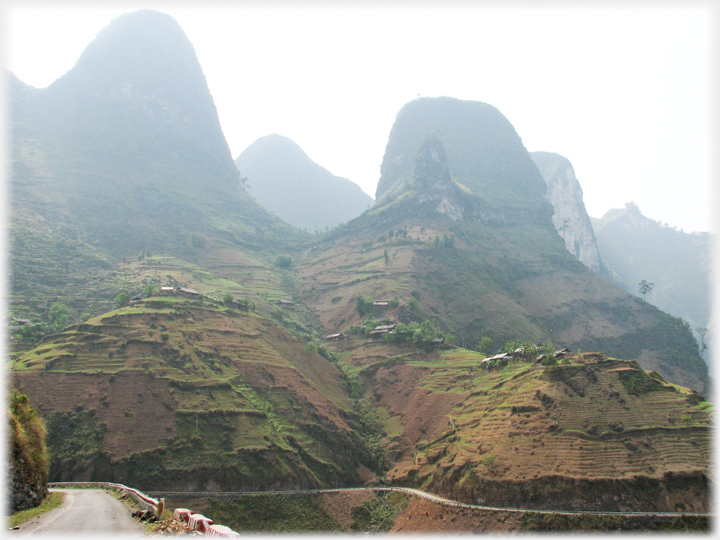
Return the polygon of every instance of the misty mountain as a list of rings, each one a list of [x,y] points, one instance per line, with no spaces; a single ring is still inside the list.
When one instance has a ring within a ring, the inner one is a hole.
[[[27,113],[34,127],[56,143],[65,139],[73,148],[101,154],[124,172],[134,170],[126,159],[130,151],[146,168],[153,158],[159,160],[180,159],[195,172],[212,173],[208,181],[209,187],[221,183],[230,186],[237,182],[237,175],[230,163],[230,153],[219,125],[217,113],[192,45],[172,17],[155,11],[143,10],[120,16],[100,31],[83,52],[72,69],[49,86],[37,93]],[[153,172],[159,172],[161,166],[155,165]]]
[[[461,188],[474,194],[495,214],[536,219],[545,224],[553,209],[545,199],[545,183],[510,122],[494,107],[485,103],[441,97],[437,98],[419,98],[405,105],[398,114],[390,133],[381,167],[381,173],[376,192],[376,200],[380,202],[392,199],[413,176],[416,153],[427,133],[433,132],[442,142],[454,180]]]
[[[226,239],[249,240],[236,225],[230,237],[227,220],[212,218],[212,214],[242,218],[247,226],[279,227],[288,235],[290,229],[264,211],[240,187],[240,178],[223,135],[213,101],[193,48],[179,25],[170,16],[146,9],[120,16],[97,34],[78,60],[73,69],[46,88],[29,93],[17,84],[11,86],[11,102],[18,103],[13,114],[13,157],[33,156],[37,159],[16,159],[12,187],[15,202],[57,196],[70,220],[80,222],[117,255],[136,253],[142,249],[186,251],[190,233],[224,235]],[[37,181],[38,176],[52,176],[52,180]]]
[[[219,127],[217,113],[192,47],[175,20],[158,12],[140,11],[119,17],[99,33],[70,72],[45,89],[33,89],[9,74],[10,205],[10,381],[29,396],[47,422],[51,481],[118,481],[145,490],[215,491],[303,489],[388,483],[419,487],[474,503],[581,509],[640,509],[708,511],[711,406],[701,394],[709,388],[708,374],[688,325],[595,274],[572,255],[554,224],[545,181],[509,121],[491,105],[449,98],[417,99],[401,109],[389,135],[376,205],[323,234],[310,236],[273,215],[247,192]],[[316,165],[290,140],[272,135],[259,140],[240,156],[254,196],[262,185],[284,185],[282,196],[301,210],[328,214],[339,197],[356,200],[357,190]],[[373,521],[388,508],[342,502],[345,520]],[[511,360],[489,361],[476,350],[490,338],[489,350],[528,348]],[[546,348],[572,347],[573,355],[537,361],[536,354]]]
[[[95,310],[99,296],[106,302],[118,292],[112,276],[118,262],[149,252],[171,254],[198,262],[218,259],[212,253],[227,246],[252,251],[301,245],[309,237],[270,214],[244,191],[221,129],[214,104],[193,48],[179,25],[170,16],[145,9],[120,16],[99,32],[69,72],[44,89],[33,89],[10,74],[8,87],[10,107],[10,209],[12,284],[17,305],[33,304],[31,315],[50,306],[48,297],[78,305],[76,313]]]
[[[277,134],[272,134],[256,140],[237,157],[235,162],[243,177],[247,178],[248,189],[257,201],[285,221],[299,228],[310,232],[321,231],[357,217],[373,203],[373,199],[358,186],[348,179],[336,176],[311,160],[299,146],[290,139]]]
[[[645,217],[635,203],[627,203],[624,209],[609,210],[601,219],[592,219],[598,245],[603,260],[621,280],[622,287],[632,295],[639,295],[639,283],[643,280],[655,284],[646,297],[647,301],[663,310],[687,321],[692,328],[707,328],[710,324],[712,312],[711,278],[712,274],[713,236],[709,233],[685,233]],[[708,351],[705,358],[711,358]]]
[[[553,206],[554,212],[552,219],[556,229],[565,242],[568,251],[589,268],[598,274],[606,275],[597,247],[592,225],[584,204],[582,190],[570,162],[564,157],[557,154],[546,152],[531,152],[530,155],[545,180],[547,187],[546,196]]]

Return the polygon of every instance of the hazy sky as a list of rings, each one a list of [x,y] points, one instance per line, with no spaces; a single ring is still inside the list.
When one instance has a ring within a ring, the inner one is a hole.
[[[374,197],[385,144],[398,110],[417,96],[448,96],[491,103],[511,121],[527,149],[557,152],[572,161],[590,216],[600,217],[608,210],[634,200],[646,216],[688,231],[716,231],[712,206],[715,201],[712,146],[715,134],[714,83],[717,13],[714,2],[578,3],[434,3],[344,3],[341,9],[329,3],[238,3],[207,2],[201,7],[179,2],[70,3],[25,1],[4,3],[5,66],[32,87],[45,87],[70,69],[95,34],[119,14],[145,7],[167,12],[176,19],[194,45],[216,105],[233,158],[259,137],[275,132],[293,139],[315,161],[336,175],[349,178]]]

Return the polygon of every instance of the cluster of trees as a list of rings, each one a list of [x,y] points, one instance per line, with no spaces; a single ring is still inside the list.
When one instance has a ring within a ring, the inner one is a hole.
[[[378,238],[378,242],[384,242],[388,240],[392,240],[394,238],[401,238],[406,239],[408,235],[407,229],[408,228],[404,227],[396,230],[390,230],[387,235],[383,235]]]
[[[451,233],[449,234],[444,234],[441,240],[439,236],[434,237],[433,246],[436,249],[453,249],[455,246],[455,236]]]
[[[398,324],[392,331],[384,334],[383,338],[386,342],[399,344],[397,343],[431,344],[435,338],[447,339],[447,336],[434,326],[431,321],[426,320],[421,323],[411,322],[407,325],[402,323]]]
[[[15,335],[20,339],[29,341],[38,340],[44,336],[62,332],[67,327],[71,320],[72,314],[70,308],[65,304],[61,302],[55,302],[50,307],[47,314],[47,322],[37,321],[22,326],[15,331]],[[80,317],[81,321],[89,318],[89,314],[83,313]]]
[[[226,293],[223,297],[223,304],[230,305],[234,304],[234,306],[244,311],[249,312],[253,312],[257,309],[255,303],[247,299],[235,299],[230,293]]]
[[[291,256],[285,255],[281,255],[276,258],[275,264],[280,268],[286,269],[292,267],[293,261]]]

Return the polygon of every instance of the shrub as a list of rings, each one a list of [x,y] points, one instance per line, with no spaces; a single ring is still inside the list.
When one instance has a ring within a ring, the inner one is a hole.
[[[293,263],[292,257],[287,255],[281,255],[276,258],[275,264],[280,268],[286,269],[291,267]]]
[[[55,330],[60,331],[67,325],[70,315],[70,309],[64,304],[56,301],[51,307],[49,311],[49,320],[50,324]]]
[[[371,296],[364,297],[362,296],[357,296],[355,300],[356,304],[356,308],[360,316],[364,316],[372,311],[374,303],[374,298]]]

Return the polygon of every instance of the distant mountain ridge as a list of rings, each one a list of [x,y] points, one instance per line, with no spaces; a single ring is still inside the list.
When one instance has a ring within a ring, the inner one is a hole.
[[[599,250],[603,259],[622,281],[622,287],[633,295],[639,295],[639,284],[643,279],[653,284],[653,288],[646,296],[646,300],[663,310],[687,321],[692,328],[707,328],[711,325],[712,307],[711,280],[712,276],[713,236],[709,233],[687,233],[661,224],[643,215],[636,203],[627,203],[624,209],[610,209],[601,219],[592,219]],[[711,351],[704,356],[711,358]]]
[[[243,176],[247,178],[250,192],[260,203],[286,222],[309,232],[321,231],[356,217],[372,205],[373,199],[358,186],[348,179],[336,176],[311,160],[299,146],[290,139],[277,134],[271,134],[255,141],[236,158],[235,163]]]

